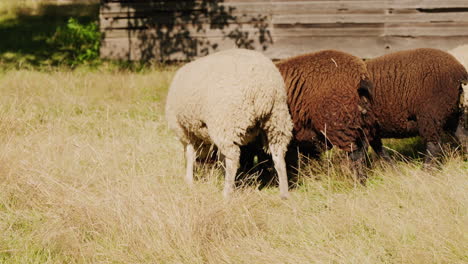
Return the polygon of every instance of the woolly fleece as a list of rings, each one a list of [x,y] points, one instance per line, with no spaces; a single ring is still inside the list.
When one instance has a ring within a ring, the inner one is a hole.
[[[286,100],[286,93],[282,76],[271,60],[258,52],[241,49],[235,49],[215,53],[187,64],[177,71],[168,93],[166,108],[166,116],[169,127],[173,130],[184,145],[191,144],[197,148],[201,146],[214,144],[222,155],[229,159],[238,160],[240,155],[240,146],[246,145],[261,134],[266,138],[270,152],[284,157],[288,145],[292,136],[292,123]]]
[[[374,84],[374,110],[380,126],[379,135],[375,139],[391,137],[398,138],[409,137],[419,135],[424,138],[426,142],[438,143],[444,128],[448,128],[448,123],[453,121],[459,113],[458,103],[459,103],[461,81],[468,79],[468,75],[464,67],[451,55],[441,50],[424,48],[397,52],[372,59],[366,62],[371,79]],[[454,129],[453,125],[450,130]]]
[[[456,47],[448,52],[455,57],[465,68],[468,72],[468,44],[467,44]],[[465,108],[468,108],[468,83],[467,83],[463,85],[464,93],[464,99],[463,104]]]
[[[302,145],[308,145],[313,148],[318,145],[322,145],[326,142],[349,152],[354,151],[360,148],[363,140],[370,138],[373,125],[373,117],[370,104],[371,96],[371,87],[365,63],[361,59],[343,52],[332,50],[326,50],[294,57],[283,61],[276,64],[285,80],[288,97],[288,104],[294,125],[293,133],[294,141]],[[362,92],[365,96],[360,96],[358,92]]]

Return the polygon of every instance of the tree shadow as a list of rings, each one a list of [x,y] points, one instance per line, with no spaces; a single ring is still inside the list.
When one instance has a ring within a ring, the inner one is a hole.
[[[101,9],[101,14],[104,14],[104,23],[100,25],[105,28],[103,38],[106,39],[117,38],[116,33],[119,38],[128,40],[129,51],[126,55],[129,60],[134,59],[150,60],[154,59],[162,61],[175,60],[190,60],[196,57],[206,55],[220,48],[220,44],[226,40],[232,41],[236,47],[250,49],[260,47],[265,51],[272,42],[272,38],[269,29],[269,16],[264,14],[239,14],[233,6],[224,5],[222,0],[196,0],[168,1],[152,0],[145,3],[138,2],[125,2],[117,4],[104,0]],[[113,57],[111,50],[109,54]]]
[[[14,12],[16,16],[0,21],[0,34],[1,38],[0,45],[0,61],[4,63],[26,63],[34,66],[47,65],[55,65],[60,64],[64,56],[63,52],[55,45],[50,41],[58,27],[63,27],[67,24],[67,20],[71,17],[77,18],[80,23],[87,23],[97,20],[99,12],[99,4],[65,4],[61,5],[42,3],[36,9],[18,8]]]

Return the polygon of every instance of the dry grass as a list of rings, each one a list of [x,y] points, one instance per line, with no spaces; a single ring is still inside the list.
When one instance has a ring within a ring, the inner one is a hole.
[[[224,201],[221,194],[222,173],[215,169],[205,171],[192,190],[183,183],[184,164],[181,146],[167,129],[163,117],[164,99],[173,71],[154,70],[142,74],[102,72],[59,71],[47,73],[11,70],[0,74],[0,263],[466,263],[468,259],[468,164],[458,156],[449,157],[441,169],[422,171],[418,163],[399,163],[394,166],[379,166],[373,171],[367,187],[355,186],[341,167],[334,162],[317,170],[303,169],[299,187],[292,191],[292,199],[280,201],[277,188],[267,188],[260,191],[251,186],[240,189],[230,201]],[[316,177],[308,177],[311,171]]]

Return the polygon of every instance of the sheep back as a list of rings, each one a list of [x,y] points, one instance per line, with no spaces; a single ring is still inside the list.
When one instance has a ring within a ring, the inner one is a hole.
[[[182,142],[195,142],[199,144],[210,144],[214,143],[222,150],[224,144],[244,145],[257,136],[256,128],[267,118],[274,114],[277,120],[273,123],[277,136],[268,138],[270,144],[278,144],[286,149],[291,137],[292,124],[286,102],[286,94],[282,77],[272,62],[266,57],[258,52],[241,49],[233,49],[212,54],[187,64],[178,70],[169,89],[166,106],[166,116],[170,128],[174,130],[176,134]]]
[[[346,151],[357,150],[360,140],[365,137],[370,137],[373,124],[370,102],[372,96],[371,85],[365,63],[359,58],[343,52],[332,50],[327,50],[294,57],[280,62],[276,64],[285,80],[288,97],[288,104],[294,126],[293,133],[295,142],[311,143],[321,145],[326,141]],[[361,91],[365,95],[361,98],[359,94]]]
[[[371,80],[374,84],[374,110],[379,123],[381,137],[392,137],[399,138],[420,135],[429,141],[436,141],[441,131],[450,119],[457,119],[453,116],[458,113],[458,104],[461,91],[460,87],[461,81],[468,78],[466,70],[454,57],[447,53],[436,49],[424,48],[397,52],[366,61]]]

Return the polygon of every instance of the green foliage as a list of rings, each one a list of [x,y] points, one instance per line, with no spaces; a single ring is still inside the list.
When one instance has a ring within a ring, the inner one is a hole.
[[[59,5],[50,1],[26,0],[0,0],[0,33],[2,37],[0,43],[0,69],[31,69],[43,71],[56,70],[56,67],[73,68],[84,66],[94,68],[100,60],[95,60],[91,65],[88,60],[79,65],[73,54],[83,54],[83,52],[79,53],[81,46],[73,42],[74,51],[71,51],[72,48],[66,48],[59,38],[63,38],[63,31],[72,31],[76,29],[68,29],[68,22],[71,16],[75,19],[77,25],[84,27],[90,24],[94,21],[97,23],[99,14],[99,1],[95,0],[77,3],[61,4]],[[95,23],[95,31],[97,33],[97,27]],[[92,31],[88,26],[88,31]]]
[[[100,35],[98,24],[94,21],[86,24],[81,24],[76,18],[69,18],[67,25],[58,27],[54,35],[49,40],[50,43],[65,54],[65,61],[72,66],[87,63],[96,63],[99,57]]]

